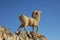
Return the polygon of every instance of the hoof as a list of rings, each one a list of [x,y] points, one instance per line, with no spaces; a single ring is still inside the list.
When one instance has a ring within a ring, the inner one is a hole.
[[[19,33],[19,31],[14,32],[17,33]]]
[[[20,31],[16,31],[15,34],[17,34],[19,36],[20,33],[18,32]]]

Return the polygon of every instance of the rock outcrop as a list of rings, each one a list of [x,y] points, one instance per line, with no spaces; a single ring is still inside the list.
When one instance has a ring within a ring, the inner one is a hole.
[[[45,36],[38,33],[32,32],[31,32],[27,34],[26,32],[20,31],[17,33],[13,33],[9,31],[9,29],[3,26],[0,26],[0,40],[48,40]]]

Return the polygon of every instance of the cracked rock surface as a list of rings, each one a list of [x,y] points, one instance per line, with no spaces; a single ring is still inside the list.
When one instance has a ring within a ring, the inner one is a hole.
[[[0,40],[48,40],[45,36],[38,33],[32,32],[31,32],[27,34],[26,32],[20,31],[18,33],[14,33],[10,32],[10,30],[4,26],[0,26]]]

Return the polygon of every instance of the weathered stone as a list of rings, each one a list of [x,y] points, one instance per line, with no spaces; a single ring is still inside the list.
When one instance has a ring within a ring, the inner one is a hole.
[[[12,33],[8,30],[10,29],[5,28],[4,26],[0,26],[0,40],[48,40],[45,36],[35,32],[25,33],[27,32],[20,31],[17,33]]]

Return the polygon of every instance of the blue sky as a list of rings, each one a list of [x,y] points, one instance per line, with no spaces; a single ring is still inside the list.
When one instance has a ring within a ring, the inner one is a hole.
[[[11,30],[9,31],[15,32],[16,31],[18,27],[21,23],[18,17],[18,15],[23,14],[27,16],[31,17],[33,11],[36,10],[41,10],[42,11],[41,20],[39,23],[39,33],[43,34],[44,35],[50,40],[60,40],[60,1],[58,0],[48,0],[50,1],[46,0],[30,0],[32,1],[26,0],[0,0],[0,26],[4,25],[5,26]],[[27,27],[27,30],[30,31],[31,29],[31,27]],[[20,29],[23,30],[23,28]]]

